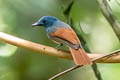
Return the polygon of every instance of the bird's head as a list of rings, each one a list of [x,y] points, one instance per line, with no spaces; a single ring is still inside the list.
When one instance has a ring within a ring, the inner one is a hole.
[[[55,22],[59,20],[55,17],[51,16],[44,16],[40,18],[36,23],[32,24],[32,26],[44,26],[46,28],[54,25]]]

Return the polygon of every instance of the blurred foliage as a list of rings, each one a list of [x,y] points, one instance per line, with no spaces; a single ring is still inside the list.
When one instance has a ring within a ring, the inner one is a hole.
[[[54,47],[58,44],[56,44],[47,38],[44,28],[40,27],[32,28],[31,25],[41,17],[44,16],[55,16],[62,20],[66,22],[65,15],[64,17],[63,12],[67,7],[71,1],[72,0],[0,0],[0,31],[2,31],[19,37],[28,40],[42,44]],[[57,59],[59,58],[39,54],[20,48],[1,42],[0,43],[0,80],[46,80],[55,74],[64,70],[74,65],[73,61],[66,60],[62,59]],[[92,1],[84,0],[76,0],[72,7],[70,14],[75,24],[74,28],[75,27],[77,31],[79,34],[81,30],[79,24],[80,23],[83,31],[81,34],[86,41],[89,48],[93,53],[107,53],[115,50],[119,48],[120,47],[119,42],[115,34],[110,26],[101,13],[97,3],[96,0],[90,0]],[[65,75],[58,79],[56,80],[96,80],[96,79],[90,66],[85,66]],[[118,64],[99,64],[99,68],[103,78],[103,80],[119,80],[120,68],[119,70],[120,65]],[[114,0],[112,0],[109,2],[115,14],[119,19],[120,17],[120,6],[117,5]],[[65,46],[61,49],[65,48],[67,50],[66,46]]]

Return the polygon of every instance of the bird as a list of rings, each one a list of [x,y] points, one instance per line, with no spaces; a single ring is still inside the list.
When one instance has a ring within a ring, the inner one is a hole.
[[[73,29],[66,23],[53,16],[45,16],[41,17],[38,21],[31,25],[34,27],[35,26],[43,26],[45,28],[46,32],[46,33],[48,37],[49,38],[59,43],[60,43],[60,45],[66,44],[64,45],[68,46],[69,49],[72,55],[74,61],[76,65],[91,65],[92,63],[92,62],[86,53],[82,48],[81,43]]]

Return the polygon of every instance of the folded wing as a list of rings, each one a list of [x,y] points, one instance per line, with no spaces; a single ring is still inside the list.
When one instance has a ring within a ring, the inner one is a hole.
[[[49,34],[51,37],[56,37],[64,40],[67,41],[72,44],[80,44],[80,42],[77,36],[74,31],[70,28],[57,28],[56,31]]]
[[[70,28],[57,28],[56,31],[49,34],[53,40],[54,40],[63,44],[64,44],[68,45],[73,57],[74,61],[77,65],[85,65],[92,64],[92,63],[86,53],[80,46],[80,42],[77,36],[74,31]]]

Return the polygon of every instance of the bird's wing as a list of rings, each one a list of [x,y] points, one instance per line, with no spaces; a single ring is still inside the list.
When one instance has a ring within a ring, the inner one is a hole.
[[[71,47],[72,47],[74,46],[72,45],[77,46],[81,43],[80,42],[77,36],[74,31],[70,28],[57,28],[56,31],[49,34],[51,37],[52,38],[57,41],[61,43],[63,43]]]

